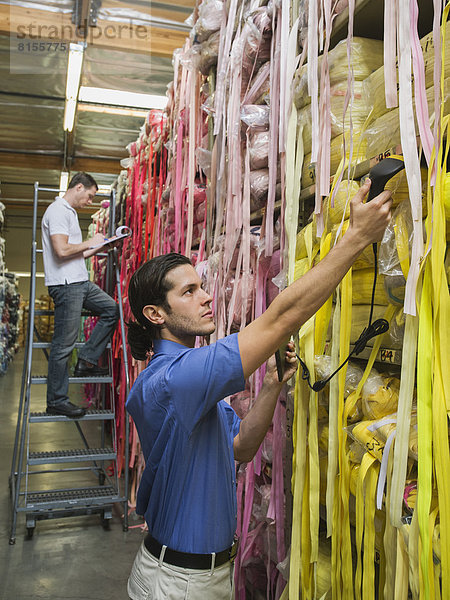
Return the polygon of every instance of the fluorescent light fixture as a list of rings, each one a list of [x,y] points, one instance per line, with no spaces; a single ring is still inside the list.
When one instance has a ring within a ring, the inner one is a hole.
[[[71,132],[73,128],[80,82],[84,53],[84,44],[71,43],[69,50],[68,66],[66,86],[66,98],[64,120],[64,130]]]
[[[65,171],[61,171],[60,179],[59,190],[64,192],[67,191],[69,177],[69,173]]]
[[[111,185],[99,185],[98,188],[98,193],[101,194],[110,194],[111,190]]]
[[[104,105],[102,106],[94,104],[88,104],[79,102],[78,107],[78,112],[88,112],[102,114],[111,114],[121,116],[125,116],[141,118],[145,118],[148,114],[148,110],[135,109],[131,108],[124,108],[112,106],[108,106]]]
[[[14,275],[19,278],[22,277],[28,278],[32,275],[31,274],[30,272],[14,271]],[[43,278],[45,276],[44,272],[37,272],[36,271],[35,276],[39,278]]]
[[[124,106],[137,108],[156,109],[163,109],[167,104],[167,97],[164,96],[129,92],[103,88],[81,86],[79,94],[79,101],[116,106]]]
[[[63,129],[66,131],[71,132],[73,129],[76,109],[77,103],[76,99],[68,99],[65,104],[64,121]]]

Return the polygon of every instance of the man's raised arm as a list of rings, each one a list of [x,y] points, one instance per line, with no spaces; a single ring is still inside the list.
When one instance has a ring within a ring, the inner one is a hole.
[[[385,191],[365,205],[364,200],[370,188],[370,181],[366,182],[350,202],[350,222],[348,230],[343,237],[323,260],[301,278],[297,280],[280,293],[264,313],[241,331],[238,335],[240,352],[244,374],[246,378],[274,353],[287,337],[297,331],[326,301],[352,265],[362,250],[371,243],[381,240],[385,229],[390,222],[391,195],[390,191]]]

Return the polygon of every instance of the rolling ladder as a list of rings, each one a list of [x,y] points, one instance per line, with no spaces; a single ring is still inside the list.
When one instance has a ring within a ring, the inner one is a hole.
[[[39,187],[37,181],[34,186],[33,219],[30,280],[30,296],[27,335],[11,473],[9,480],[12,510],[11,529],[9,543],[15,544],[18,513],[25,513],[28,537],[32,537],[37,520],[98,513],[102,516],[104,525],[109,525],[114,503],[123,503],[123,530],[128,530],[128,465],[129,419],[125,417],[124,472],[122,492],[119,485],[115,411],[116,395],[112,374],[112,348],[109,342],[106,351],[108,357],[109,375],[92,377],[69,377],[69,384],[101,384],[100,408],[89,409],[83,417],[75,419],[59,415],[49,415],[45,412],[33,412],[32,388],[47,383],[47,376],[32,374],[33,351],[41,349],[48,361],[48,350],[52,344],[41,340],[35,324],[35,318],[42,315],[51,316],[53,311],[35,309],[37,254],[43,251],[37,248],[36,236],[38,199],[39,192],[49,192],[60,193],[58,189]],[[51,428],[61,427],[60,423],[73,423],[81,440],[80,448],[62,450],[34,449],[33,434],[34,428],[52,422]],[[124,363],[128,366],[117,248],[96,256],[107,257],[106,280],[109,294],[116,286],[119,309],[119,322]],[[81,472],[83,483],[77,487],[62,487],[48,489],[48,475],[54,479],[71,477]],[[88,442],[88,436],[82,427],[89,427],[86,422],[96,421],[98,431],[93,432],[100,439],[94,446]],[[115,190],[110,195],[109,237],[113,235],[115,216]],[[126,395],[129,390],[128,368],[125,368]],[[106,407],[106,385],[110,388],[110,402]],[[41,474],[41,486],[34,486]],[[76,349],[83,346],[83,342],[77,342]],[[91,316],[91,313],[83,312],[82,316]]]

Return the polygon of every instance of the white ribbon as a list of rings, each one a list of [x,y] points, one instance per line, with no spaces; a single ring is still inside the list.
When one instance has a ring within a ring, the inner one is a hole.
[[[406,314],[416,316],[416,290],[419,274],[420,262],[423,251],[421,179],[419,159],[417,149],[412,96],[411,73],[410,8],[410,0],[399,0],[398,38],[399,48],[399,106],[401,143],[404,157],[406,174],[408,183],[413,221],[413,237],[411,265],[406,284],[404,309]]]
[[[386,441],[378,479],[377,490],[377,507],[380,511],[382,508],[382,503],[384,490],[386,482],[387,472],[390,450],[396,434],[396,430],[394,430],[388,437]]]

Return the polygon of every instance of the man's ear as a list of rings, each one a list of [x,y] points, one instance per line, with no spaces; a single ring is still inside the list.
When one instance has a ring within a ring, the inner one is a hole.
[[[160,326],[164,325],[164,317],[160,310],[160,308],[156,305],[146,305],[142,311],[144,316],[149,320],[151,324],[156,326]]]

